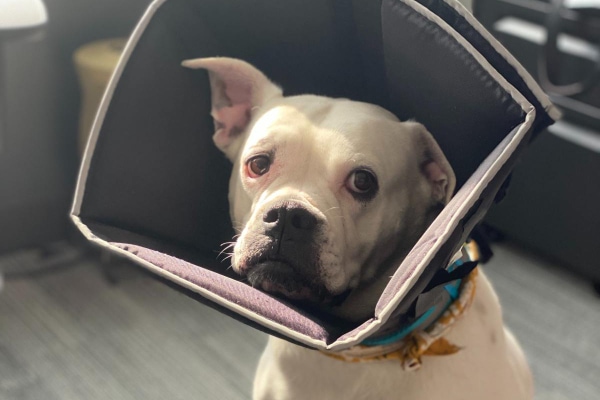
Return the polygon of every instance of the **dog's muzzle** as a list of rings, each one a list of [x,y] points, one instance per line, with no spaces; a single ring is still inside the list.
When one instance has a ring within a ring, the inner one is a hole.
[[[284,202],[264,212],[262,219],[262,226],[255,230],[254,235],[263,237],[253,243],[249,240],[247,252],[254,255],[246,262],[246,272],[248,280],[252,286],[260,288],[268,292],[281,295],[293,300],[303,300],[318,301],[324,296],[325,290],[319,279],[319,248],[318,239],[323,222],[305,207],[299,203],[293,202]]]

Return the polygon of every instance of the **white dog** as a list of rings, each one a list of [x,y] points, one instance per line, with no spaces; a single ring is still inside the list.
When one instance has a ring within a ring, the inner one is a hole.
[[[454,192],[455,174],[434,139],[422,125],[415,122],[399,122],[394,115],[377,106],[348,100],[308,95],[284,97],[281,90],[249,63],[231,58],[207,58],[185,61],[185,67],[208,69],[212,91],[212,113],[215,123],[214,143],[233,163],[229,197],[232,220],[242,231],[234,247],[232,264],[235,271],[246,277],[253,286],[346,320],[360,321],[372,316],[375,304],[396,268]],[[533,398],[533,387],[530,373],[522,351],[510,333],[505,330],[497,297],[484,275],[479,272],[475,297],[470,311],[457,321],[444,339],[462,348],[456,354],[426,357],[418,371],[403,371],[397,361],[387,360],[365,363],[349,363],[271,337],[261,359],[255,380],[254,399],[367,399],[524,400]]]

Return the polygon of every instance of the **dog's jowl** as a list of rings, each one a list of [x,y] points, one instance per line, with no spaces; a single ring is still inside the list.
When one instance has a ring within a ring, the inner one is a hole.
[[[418,122],[401,122],[391,113],[377,106],[355,101],[311,95],[283,97],[282,90],[251,65],[241,60],[226,58],[206,58],[184,61],[186,67],[208,69],[212,95],[212,113],[215,123],[214,143],[234,165],[229,187],[230,212],[233,224],[241,232],[233,248],[232,267],[254,287],[330,316],[357,324],[373,316],[376,303],[400,263],[455,192],[455,177],[451,167],[431,134]],[[352,349],[356,356],[341,357],[296,346],[280,339],[271,338],[261,358],[255,380],[254,399],[367,399],[524,400],[533,398],[531,376],[522,352],[512,335],[504,328],[498,300],[484,274],[480,271],[472,276],[453,306],[462,312],[449,319],[446,313],[434,323],[440,336],[428,341],[424,336],[411,336],[419,345],[419,369],[404,368],[402,352],[409,353],[405,338],[392,345]],[[378,357],[371,356],[375,350],[383,350]]]

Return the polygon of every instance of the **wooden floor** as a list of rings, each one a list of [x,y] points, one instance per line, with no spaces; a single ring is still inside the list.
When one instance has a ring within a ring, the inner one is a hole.
[[[134,270],[114,286],[107,282],[98,263],[92,260],[78,263],[76,267],[34,278],[7,279],[0,295],[0,400],[37,400],[206,399],[210,400],[245,399],[250,398],[253,370],[266,339],[265,335],[198,304]],[[506,321],[523,345],[532,365],[537,385],[537,400],[600,400],[600,301],[588,284],[564,271],[508,245],[495,248],[496,256],[486,268],[504,304]]]

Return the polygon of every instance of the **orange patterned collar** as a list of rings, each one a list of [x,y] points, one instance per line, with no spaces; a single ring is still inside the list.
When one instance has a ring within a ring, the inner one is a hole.
[[[422,364],[421,356],[440,355],[447,355],[457,353],[461,348],[449,342],[445,337],[456,321],[464,315],[470,307],[474,299],[476,288],[476,279],[478,272],[477,267],[467,276],[463,280],[460,286],[460,295],[433,324],[422,330],[417,330],[412,332],[402,340],[390,344],[373,346],[359,345],[340,351],[321,351],[324,355],[347,362],[369,362],[387,360],[399,360],[404,370],[417,370]]]

